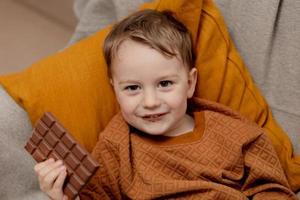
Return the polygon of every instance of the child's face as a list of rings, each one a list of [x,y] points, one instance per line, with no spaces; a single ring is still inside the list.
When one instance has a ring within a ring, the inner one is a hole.
[[[192,128],[186,112],[187,106],[187,99],[193,96],[197,77],[197,72],[195,68],[189,71],[185,65],[178,59],[174,56],[171,58],[167,58],[159,52],[147,46],[130,40],[126,40],[121,44],[116,56],[112,63],[112,82],[117,99],[120,105],[121,112],[125,120],[134,127],[146,133],[153,135],[157,135],[174,136],[184,132],[188,131]]]

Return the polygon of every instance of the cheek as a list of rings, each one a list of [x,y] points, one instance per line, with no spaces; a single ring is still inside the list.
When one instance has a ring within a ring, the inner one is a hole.
[[[130,113],[132,109],[133,105],[132,107],[132,102],[130,98],[122,93],[119,88],[115,88],[114,86],[114,90],[116,97],[117,100],[119,105],[122,112],[122,113],[126,114],[124,113]]]
[[[177,93],[173,95],[169,95],[165,97],[167,98],[165,98],[167,103],[170,108],[178,110],[184,110],[186,109],[187,99],[186,94],[184,93]]]
[[[174,91],[173,92],[166,95],[165,98],[169,103],[171,107],[176,108],[177,108],[185,104],[186,104],[187,98],[188,98],[187,95],[187,87],[181,86],[183,87],[178,88]]]
[[[117,95],[117,99],[120,106],[121,111],[125,114],[130,114],[134,112],[137,106],[137,102],[136,99],[131,97],[119,95],[118,97]]]

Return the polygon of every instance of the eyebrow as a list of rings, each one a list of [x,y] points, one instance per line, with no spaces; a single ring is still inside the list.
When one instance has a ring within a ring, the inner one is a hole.
[[[180,77],[176,74],[172,75],[168,75],[160,77],[159,79],[169,79],[176,78]]]
[[[137,83],[139,82],[135,80],[131,80],[129,79],[127,80],[118,82],[118,84],[124,84],[133,83]]]
[[[157,78],[157,80],[171,79],[175,79],[179,77],[177,74],[173,74],[175,75],[168,75]],[[122,81],[118,82],[118,84],[126,84],[130,83],[133,84],[131,83],[138,84],[139,82],[139,81],[129,79]]]

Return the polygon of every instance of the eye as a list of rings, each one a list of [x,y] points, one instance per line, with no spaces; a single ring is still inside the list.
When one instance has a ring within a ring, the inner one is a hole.
[[[160,81],[159,84],[159,86],[165,88],[165,87],[169,87],[173,85],[173,82],[169,80],[163,80],[165,81]]]
[[[131,91],[137,91],[140,87],[137,85],[128,85],[130,86],[126,86],[124,89],[124,90]]]

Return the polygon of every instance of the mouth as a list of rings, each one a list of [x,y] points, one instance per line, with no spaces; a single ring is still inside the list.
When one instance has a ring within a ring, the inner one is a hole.
[[[168,113],[159,113],[157,114],[151,114],[143,115],[142,118],[143,119],[147,121],[154,122],[161,120],[162,117]]]

